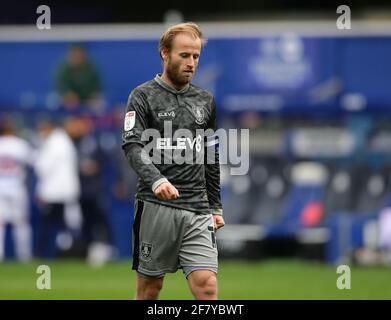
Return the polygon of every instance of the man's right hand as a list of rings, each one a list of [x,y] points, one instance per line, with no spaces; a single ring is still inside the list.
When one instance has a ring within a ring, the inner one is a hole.
[[[170,183],[168,182],[164,182],[156,188],[154,192],[155,195],[158,199],[163,200],[173,200],[179,198],[179,194],[178,190]]]

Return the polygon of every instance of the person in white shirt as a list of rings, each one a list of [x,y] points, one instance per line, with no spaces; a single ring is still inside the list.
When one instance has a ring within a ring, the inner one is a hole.
[[[32,164],[33,157],[33,150],[29,144],[24,140],[16,136],[10,122],[4,119],[0,124],[0,262],[5,258],[5,228],[7,224],[12,224],[16,257],[19,261],[27,261],[31,259],[32,253],[31,230],[29,219],[29,200],[27,188],[25,180],[26,176],[26,166]]]
[[[77,204],[80,193],[80,185],[78,173],[78,169],[77,152],[70,138],[63,128],[55,126],[53,122],[49,120],[45,120],[40,122],[38,127],[39,133],[42,138],[42,144],[37,154],[35,165],[35,170],[37,177],[37,195],[40,207],[42,211],[42,226],[38,249],[39,255],[43,257],[52,257],[56,255],[56,244],[51,242],[52,236],[66,228],[65,215],[65,206]],[[54,240],[57,240],[55,235]]]

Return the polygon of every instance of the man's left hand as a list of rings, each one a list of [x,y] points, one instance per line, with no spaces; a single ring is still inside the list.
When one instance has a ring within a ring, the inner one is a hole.
[[[224,220],[222,215],[213,214],[215,215],[213,215],[215,228],[216,231],[224,226],[225,224]]]

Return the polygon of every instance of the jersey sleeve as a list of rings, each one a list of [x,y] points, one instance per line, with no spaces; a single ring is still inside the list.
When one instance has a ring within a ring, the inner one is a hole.
[[[137,143],[144,147],[145,143],[141,140],[143,131],[148,128],[148,104],[146,100],[140,92],[136,89],[131,92],[128,100],[125,114],[122,135],[122,147],[130,143]]]
[[[220,191],[220,173],[219,154],[219,150],[218,137],[214,133],[217,128],[216,111],[216,107],[214,99],[212,99],[211,108],[211,115],[207,125],[207,129],[212,129],[208,135],[207,133],[205,144],[205,154],[206,158],[204,164],[205,162],[205,171],[206,183],[209,205],[211,210],[213,214],[218,214],[222,215],[222,207]]]
[[[129,164],[138,175],[140,179],[150,186],[153,192],[161,183],[168,181],[161,173],[151,161],[149,161],[148,155],[143,149],[143,148],[147,142],[142,140],[142,132],[148,128],[148,105],[141,93],[135,90],[130,95],[127,104],[122,135],[122,147]]]

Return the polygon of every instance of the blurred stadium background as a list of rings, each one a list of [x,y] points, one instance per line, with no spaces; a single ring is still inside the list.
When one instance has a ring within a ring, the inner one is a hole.
[[[218,110],[219,126],[227,129],[250,128],[250,169],[247,175],[233,176],[229,174],[229,165],[222,166],[222,193],[226,226],[218,235],[221,264],[221,297],[229,299],[326,298],[390,298],[391,232],[391,62],[391,6],[385,1],[355,1],[340,3],[329,1],[258,1],[254,3],[232,0],[204,5],[159,2],[150,9],[148,4],[120,4],[101,1],[67,2],[47,2],[51,10],[51,30],[37,30],[36,25],[38,3],[33,1],[8,2],[0,14],[0,118],[11,120],[22,137],[38,148],[37,122],[48,117],[68,121],[67,132],[85,140],[79,154],[97,162],[100,166],[93,180],[85,182],[85,189],[92,186],[97,206],[107,221],[112,249],[109,257],[98,250],[93,254],[80,244],[72,232],[56,238],[57,254],[25,264],[17,263],[12,225],[6,226],[4,262],[0,266],[0,299],[32,298],[130,298],[134,289],[134,276],[130,271],[133,196],[137,177],[129,170],[120,150],[120,133],[128,94],[137,85],[152,78],[162,69],[157,49],[159,36],[168,24],[184,21],[197,21],[209,39],[194,82],[215,94]],[[82,45],[96,69],[100,84],[99,97],[92,104],[66,105],[61,97],[56,75],[71,46],[76,43]],[[36,177],[30,168],[27,181],[34,258],[42,258],[37,252],[39,235],[42,230],[42,216],[35,197]],[[40,263],[52,264],[62,289],[47,294],[34,290],[35,268]],[[352,265],[352,290],[348,293],[337,290],[335,265]],[[189,298],[185,282],[168,280],[163,298]],[[338,30],[336,8],[341,4],[350,5],[352,30]],[[100,266],[107,259],[111,262],[100,269],[90,269],[89,263]],[[181,279],[179,272],[168,279]]]

